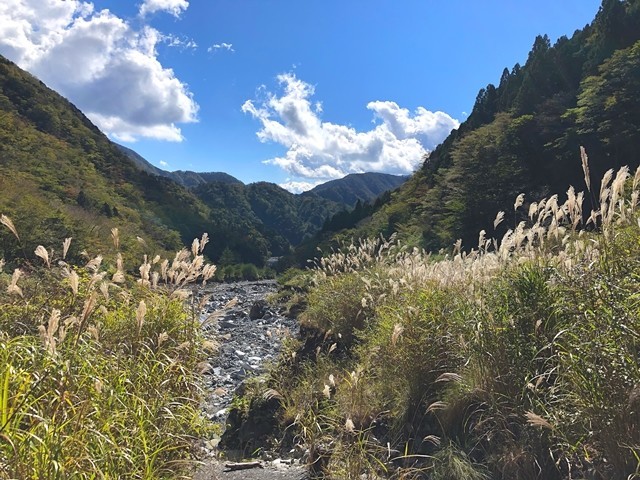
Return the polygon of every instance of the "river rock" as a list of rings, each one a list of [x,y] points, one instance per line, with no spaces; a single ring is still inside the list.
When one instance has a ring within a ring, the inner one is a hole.
[[[210,323],[203,331],[205,336],[214,340],[220,345],[218,352],[206,360],[213,367],[207,375],[207,391],[205,409],[212,416],[217,412],[226,408],[227,412],[235,391],[245,379],[263,373],[265,361],[275,359],[279,355],[282,339],[287,335],[295,335],[299,328],[296,321],[271,308],[265,298],[278,290],[275,280],[263,281],[208,285],[205,295],[209,298],[204,308],[210,313],[221,310],[230,300],[236,299],[235,305],[221,315],[217,322]],[[224,418],[216,418],[216,421],[224,421]]]
[[[249,318],[252,320],[262,319],[268,310],[268,305],[265,299],[261,299],[256,301],[255,301],[251,307],[249,314]]]

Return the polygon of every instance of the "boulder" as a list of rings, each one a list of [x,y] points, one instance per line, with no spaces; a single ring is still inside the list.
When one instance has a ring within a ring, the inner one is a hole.
[[[268,303],[264,300],[257,300],[252,306],[249,313],[249,316],[251,320],[261,319],[267,313],[268,309]]]

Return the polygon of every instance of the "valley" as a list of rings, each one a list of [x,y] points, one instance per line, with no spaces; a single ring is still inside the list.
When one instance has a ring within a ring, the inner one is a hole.
[[[164,170],[132,149],[133,139],[185,141],[178,124],[198,124],[198,108],[188,87],[157,59],[187,61],[198,46],[189,37],[165,35],[149,26],[164,12],[176,26],[190,2],[143,2],[122,19],[86,3],[52,1],[47,16],[68,9],[74,23],[16,24],[5,32],[23,32],[5,53],[22,54],[17,41],[38,34],[53,44],[80,24],[115,21],[130,38],[112,48],[130,48],[110,68],[144,57],[138,68],[160,69],[141,95],[135,82],[117,82],[141,124],[123,134],[123,119],[87,113],[8,58],[0,55],[0,478],[61,480],[69,478],[194,478],[198,480],[302,478],[441,480],[633,480],[640,474],[640,0],[603,0],[590,23],[556,38],[540,33],[523,61],[494,74],[500,79],[479,89],[473,108],[458,121],[443,112],[371,98],[365,106],[373,121],[370,130],[352,125],[312,96],[331,81],[312,85],[295,76],[302,63],[277,76],[279,94],[252,84],[256,97],[237,101],[247,84],[232,82],[235,98],[212,94],[221,110],[231,99],[239,105],[219,116],[231,125],[244,115],[259,126],[251,147],[266,149],[259,165],[288,172],[281,185],[266,181],[244,182],[210,162],[206,170]],[[208,62],[236,66],[244,61],[242,45],[223,42],[205,48]],[[159,112],[168,117],[177,97],[189,111],[164,124],[151,118]],[[250,471],[223,472],[225,463],[238,460],[262,462]],[[175,93],[147,109],[159,84]],[[23,9],[0,7],[0,18],[24,14],[29,4],[15,0]],[[105,72],[88,64],[76,84]],[[435,79],[449,64],[426,64]],[[48,48],[45,41],[29,51],[36,56]],[[361,92],[341,92],[343,104]],[[213,134],[222,145],[228,129]],[[484,38],[465,38],[469,49]]]

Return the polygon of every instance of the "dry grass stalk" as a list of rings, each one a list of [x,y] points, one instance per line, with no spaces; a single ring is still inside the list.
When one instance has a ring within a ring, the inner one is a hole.
[[[346,432],[350,433],[354,433],[355,431],[355,427],[354,423],[351,418],[347,418],[345,422],[344,428]]]
[[[17,284],[23,272],[19,269],[15,269],[12,275],[11,280],[7,288],[7,293],[11,295],[18,295],[23,298],[23,292],[21,288]]]
[[[329,385],[325,384],[324,386],[323,393],[322,391],[323,396],[330,400],[331,396],[331,388]]]
[[[94,290],[86,299],[83,305],[83,310],[80,317],[78,333],[76,339],[76,343],[77,343],[82,333],[86,327],[88,320],[90,316],[93,312],[95,308],[97,300],[97,295]]]
[[[200,246],[199,253],[203,253],[204,249],[206,245],[209,241],[209,238],[208,233],[204,232],[200,240]]]
[[[56,352],[56,347],[59,339],[55,336],[60,327],[59,325],[61,314],[60,310],[56,309],[52,310],[46,329],[44,325],[39,325],[39,332],[44,345],[48,352],[53,356]],[[64,332],[61,336],[60,341],[64,340]]]
[[[16,229],[11,219],[5,215],[3,214],[1,215],[0,216],[0,223],[10,230],[16,238],[16,239],[20,240],[20,238]]]
[[[525,418],[527,419],[527,423],[534,426],[545,428],[550,430],[554,429],[553,425],[547,421],[547,420],[531,411],[525,412]]]
[[[401,324],[397,323],[394,325],[394,329],[392,333],[391,340],[392,346],[394,346],[395,347],[402,334],[404,330],[404,328]]]
[[[284,398],[281,393],[276,390],[272,388],[268,388],[263,394],[263,399],[268,400],[274,399],[283,400]]]
[[[71,289],[75,297],[78,293],[79,281],[79,277],[75,270],[66,268],[63,270],[63,274],[67,279]]]
[[[138,279],[138,281],[141,285],[145,286],[149,286],[151,285],[150,278],[150,274],[152,266],[148,263],[146,261],[146,255],[145,258],[145,263],[144,263],[139,267],[140,277],[142,278]]]
[[[112,277],[111,281],[114,283],[125,283],[125,275],[122,256],[119,251],[116,258],[116,271]]]
[[[46,264],[49,269],[50,267],[50,263],[48,251],[42,245],[38,245],[34,251],[35,255],[42,259]]]
[[[65,259],[70,247],[72,239],[72,237],[67,237],[63,242],[63,249],[62,258]]]
[[[111,229],[111,235],[113,243],[114,246],[117,251],[120,247],[119,228],[115,227]]]
[[[85,265],[85,268],[94,272],[96,272],[100,267],[103,259],[102,255],[97,255]]]
[[[146,304],[144,300],[141,300],[136,310],[136,324],[138,336],[141,334],[144,323],[147,310]]]
[[[99,289],[103,296],[106,302],[107,301],[108,302],[110,297],[109,292],[109,284],[106,282],[101,282],[99,286]]]
[[[588,191],[591,192],[590,171],[589,172],[588,157],[585,148],[582,146],[580,146],[580,151],[582,166],[584,177],[585,183]]]

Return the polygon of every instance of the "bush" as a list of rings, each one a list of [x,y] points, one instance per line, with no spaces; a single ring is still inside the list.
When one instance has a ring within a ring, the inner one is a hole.
[[[413,429],[418,434],[422,429],[420,424],[429,406],[438,399],[444,384],[436,382],[444,373],[457,371],[465,359],[460,344],[460,336],[466,333],[464,323],[470,310],[464,303],[464,299],[453,290],[442,288],[435,284],[427,284],[414,291],[407,292],[378,307],[375,325],[367,330],[364,341],[358,351],[359,360],[366,370],[371,372],[373,383],[370,388],[380,394],[380,411],[388,411],[397,428],[401,429],[410,422]]]
[[[326,332],[330,331],[335,335],[341,337],[344,343],[349,346],[353,343],[355,334],[366,326],[371,311],[362,303],[367,291],[366,284],[358,273],[346,273],[321,279],[315,287],[310,292],[307,298],[308,306],[301,318],[301,324]]]
[[[170,478],[180,475],[189,464],[194,437],[203,435],[207,427],[199,411],[200,391],[197,367],[204,353],[198,318],[188,314],[184,300],[189,297],[188,282],[213,275],[213,267],[204,264],[199,246],[207,242],[193,245],[193,255],[183,249],[171,262],[145,261],[140,268],[141,276],[137,281],[126,274],[119,254],[109,262],[97,256],[83,266],[69,264],[39,246],[35,253],[42,262],[0,277],[0,477],[49,479],[78,478]]]

